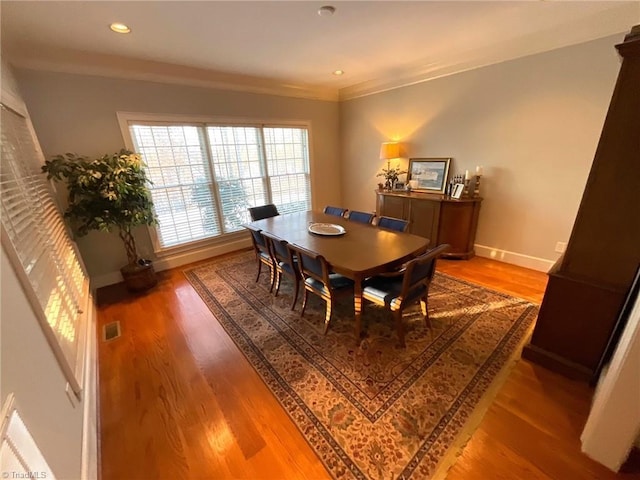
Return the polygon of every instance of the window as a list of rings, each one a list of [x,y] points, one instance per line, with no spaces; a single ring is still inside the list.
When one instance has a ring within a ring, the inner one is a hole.
[[[27,118],[1,104],[1,140],[0,201],[2,217],[2,243],[32,304],[34,312],[42,324],[44,332],[74,392],[80,393],[84,366],[85,336],[88,323],[85,313],[89,302],[88,280],[73,244],[68,235],[62,215],[53,200],[53,193],[45,175],[41,171],[42,159]]]
[[[159,222],[157,229],[157,247],[161,250],[242,230],[242,224],[250,221],[248,208],[274,202],[282,214],[308,210],[310,206],[309,158],[308,131],[306,127],[251,125],[187,124],[130,121],[128,125],[135,150],[143,156],[152,185],[150,189]]]

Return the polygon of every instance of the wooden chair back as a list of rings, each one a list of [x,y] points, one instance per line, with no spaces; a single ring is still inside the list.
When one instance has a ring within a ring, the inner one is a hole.
[[[274,204],[267,204],[262,206],[252,207],[248,208],[249,213],[252,221],[254,221],[272,217],[279,215],[277,208]]]
[[[348,209],[332,206],[326,206],[324,209],[323,213],[330,215],[342,217],[344,217]]]
[[[409,222],[406,220],[390,217],[382,216],[378,218],[377,225],[378,227],[401,232],[406,232],[407,228],[408,228]]]
[[[352,221],[360,223],[369,224],[371,223],[375,216],[375,214],[366,212],[350,210],[347,217],[349,221]]]
[[[432,249],[410,261],[406,265],[400,297],[403,299],[407,299],[411,296],[411,292],[421,285],[428,287],[435,273],[436,261],[438,257],[451,247],[447,244],[442,244]]]

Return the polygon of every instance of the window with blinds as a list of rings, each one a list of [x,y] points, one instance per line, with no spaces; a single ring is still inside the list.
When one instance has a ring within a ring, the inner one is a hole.
[[[84,360],[86,321],[85,311],[88,299],[88,279],[73,244],[68,235],[62,215],[54,202],[53,192],[45,175],[41,171],[42,160],[27,118],[0,104],[1,116],[0,122],[1,140],[0,199],[2,218],[2,242],[33,306],[36,316],[40,319],[47,337],[73,390],[78,394],[81,390]]]
[[[158,219],[157,236],[158,249],[169,248],[242,230],[242,224],[250,221],[248,208],[274,202],[281,213],[309,210],[311,204],[309,170],[308,128],[250,125],[183,124],[129,121],[129,127],[135,150],[141,154],[146,164],[150,179],[153,183],[150,188]]]

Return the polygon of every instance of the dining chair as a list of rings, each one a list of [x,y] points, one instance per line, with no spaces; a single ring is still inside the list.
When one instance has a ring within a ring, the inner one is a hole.
[[[304,295],[301,316],[303,316],[307,304],[309,292],[319,296],[326,302],[324,333],[325,335],[328,329],[335,303],[336,297],[342,294],[353,293],[354,282],[346,277],[336,273],[331,273],[331,266],[323,256],[301,247],[297,245],[288,244],[288,248],[294,252],[298,259],[298,263],[304,286]]]
[[[248,208],[252,221],[254,221],[272,217],[280,215],[277,208],[274,204],[267,204],[260,206],[252,207]]]
[[[402,313],[406,306],[420,299],[421,308],[427,327],[430,327],[427,301],[430,284],[434,276],[437,258],[449,248],[449,244],[442,244],[428,251],[422,255],[408,262],[403,270],[390,275],[382,275],[369,278],[363,284],[363,298],[376,304],[390,309],[393,313],[397,333],[401,347],[405,347],[404,330],[402,318]]]
[[[409,222],[406,220],[390,217],[382,216],[378,218],[377,226],[378,227],[401,232],[406,232]]]
[[[326,206],[323,212],[326,214],[336,216],[343,217],[348,210],[340,207],[328,206]]]
[[[289,276],[294,282],[294,290],[293,299],[290,310],[294,310],[299,291],[300,275],[297,259],[295,258],[293,253],[288,247],[288,242],[274,235],[267,232],[262,232],[271,255],[275,269],[275,295],[277,298],[283,274]]]
[[[263,264],[268,266],[270,270],[270,292],[272,291],[274,282],[275,270],[274,262],[264,237],[261,230],[245,224],[245,228],[250,231],[254,250],[258,264],[258,272],[256,278],[256,282],[258,282]]]
[[[349,221],[353,221],[355,222],[367,224],[371,223],[376,214],[359,211],[353,211],[353,210],[348,213],[347,217]]]

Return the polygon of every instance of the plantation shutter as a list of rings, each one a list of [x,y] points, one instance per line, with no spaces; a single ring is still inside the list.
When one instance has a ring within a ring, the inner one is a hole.
[[[87,323],[85,312],[89,296],[89,286],[88,279],[73,244],[68,235],[63,218],[54,201],[53,191],[41,170],[42,159],[27,119],[1,103],[1,128],[0,198],[2,217],[2,241],[45,332],[47,338],[73,390],[77,395],[81,391]]]

